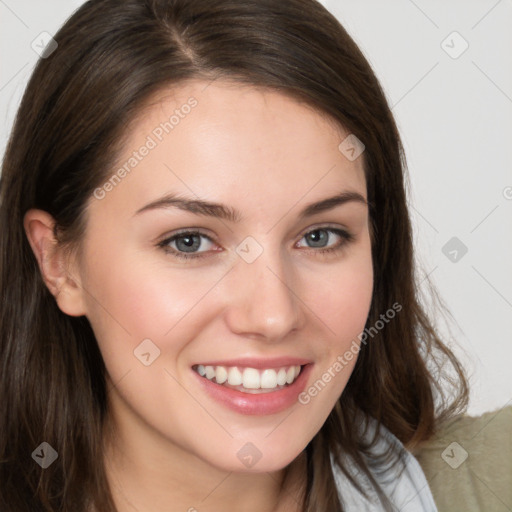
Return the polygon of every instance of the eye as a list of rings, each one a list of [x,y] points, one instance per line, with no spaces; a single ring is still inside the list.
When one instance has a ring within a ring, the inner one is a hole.
[[[187,259],[207,257],[209,252],[219,252],[214,241],[207,235],[199,231],[193,230],[183,231],[165,239],[156,245],[161,248],[167,253],[177,257]],[[355,237],[342,228],[327,227],[320,227],[309,231],[301,238],[306,240],[308,245],[306,247],[313,250],[313,253],[327,253],[339,251]],[[305,247],[299,243],[295,247]]]
[[[353,240],[354,236],[349,233],[345,230],[339,228],[327,227],[320,227],[306,233],[303,237],[308,243],[307,247],[313,249],[319,249],[314,252],[324,253],[339,250],[349,242]],[[332,244],[334,240],[334,246]]]
[[[208,236],[198,231],[186,231],[174,235],[164,240],[157,245],[162,248],[167,252],[171,253],[177,257],[188,258],[195,258],[205,256],[201,253],[207,252],[215,245],[212,239]],[[205,239],[207,243],[203,243]]]

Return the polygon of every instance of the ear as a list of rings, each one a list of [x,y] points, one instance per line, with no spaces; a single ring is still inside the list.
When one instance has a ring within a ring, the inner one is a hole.
[[[29,242],[38,263],[43,280],[51,293],[55,298],[59,308],[63,312],[71,316],[80,316],[85,315],[85,305],[83,289],[79,280],[76,276],[78,272],[73,268],[68,260],[69,257],[58,243],[54,234],[54,228],[55,222],[52,216],[43,210],[31,209],[24,215],[24,229]]]

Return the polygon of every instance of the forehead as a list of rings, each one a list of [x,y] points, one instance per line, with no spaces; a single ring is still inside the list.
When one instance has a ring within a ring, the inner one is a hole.
[[[266,206],[274,203],[291,205],[306,197],[310,200],[344,190],[351,190],[366,194],[362,157],[350,162],[339,148],[340,144],[348,135],[341,126],[328,116],[297,100],[279,92],[225,81],[221,82],[192,81],[170,89],[160,91],[154,95],[127,130],[123,149],[118,160],[111,170],[111,185],[101,207],[112,206],[131,214],[145,203],[169,192],[180,193],[238,205],[238,209]]]

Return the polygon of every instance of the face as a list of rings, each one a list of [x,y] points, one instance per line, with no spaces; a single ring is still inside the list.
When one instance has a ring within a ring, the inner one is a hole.
[[[88,206],[87,228],[75,273],[83,288],[84,311],[94,330],[108,372],[110,412],[120,440],[136,439],[157,458],[170,452],[184,460],[237,472],[261,472],[281,469],[297,457],[321,427],[345,387],[356,360],[358,340],[369,312],[373,282],[369,225],[362,157],[351,161],[337,148],[347,134],[320,113],[279,93],[222,82],[207,83],[198,81],[159,94],[132,127],[111,179],[97,189]],[[355,356],[343,357],[348,350]]]

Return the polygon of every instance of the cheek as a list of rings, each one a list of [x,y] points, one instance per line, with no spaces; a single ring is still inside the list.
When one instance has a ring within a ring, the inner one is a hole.
[[[351,254],[350,258],[343,260],[324,275],[322,281],[323,287],[310,281],[305,289],[314,290],[309,296],[308,303],[320,319],[324,335],[318,342],[316,349],[318,363],[310,380],[310,384],[299,397],[299,403],[307,408],[311,408],[310,415],[316,418],[314,428],[319,429],[336,403],[345,388],[357,361],[360,343],[359,337],[365,326],[371,304],[373,289],[373,270],[369,245]]]
[[[373,271],[370,251],[362,250],[353,253],[349,259],[324,270],[321,279],[312,275],[305,284],[304,289],[308,291],[307,303],[323,322],[327,329],[333,336],[333,345],[341,349],[351,342],[363,329],[367,319],[371,304],[373,289]]]
[[[196,331],[207,321],[206,315],[197,315],[201,308],[201,301],[223,274],[218,270],[188,270],[167,266],[164,258],[160,261],[145,257],[140,254],[127,252],[126,254],[118,254],[114,261],[107,259],[106,254],[101,258],[96,258],[89,263],[86,281],[88,316],[105,359],[116,361],[116,366],[131,364],[133,359],[133,350],[145,339],[151,339],[162,352],[173,358],[185,345],[188,337],[194,334],[185,331],[192,329]]]

